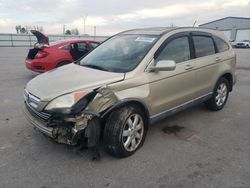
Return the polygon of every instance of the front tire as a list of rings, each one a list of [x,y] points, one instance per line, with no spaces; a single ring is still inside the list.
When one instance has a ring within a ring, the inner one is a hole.
[[[220,78],[216,84],[215,88],[214,89],[212,97],[207,101],[205,103],[207,108],[212,111],[217,111],[222,109],[225,105],[227,101],[229,93],[229,81],[223,77],[221,78]]]
[[[143,145],[147,131],[146,127],[145,114],[141,110],[141,109],[136,106],[126,106],[112,112],[107,120],[104,130],[104,138],[105,148],[107,152],[116,157],[121,158],[130,156],[134,153]]]

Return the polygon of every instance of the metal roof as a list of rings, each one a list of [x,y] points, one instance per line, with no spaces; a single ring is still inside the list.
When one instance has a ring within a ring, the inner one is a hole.
[[[250,18],[242,17],[226,17],[219,19],[209,22],[202,24],[198,25],[201,26],[209,24],[223,20],[228,19],[241,19],[250,20]]]

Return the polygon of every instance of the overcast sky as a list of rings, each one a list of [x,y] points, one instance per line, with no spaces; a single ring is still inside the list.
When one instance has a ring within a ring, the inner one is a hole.
[[[43,26],[45,34],[62,34],[64,24],[66,25],[66,29],[78,28],[81,34],[84,32],[83,16],[87,16],[86,21],[86,32],[92,36],[94,25],[97,29],[97,35],[111,35],[124,30],[135,28],[161,26],[168,26],[172,25],[179,26],[191,26],[197,19],[197,25],[225,17],[229,16],[250,17],[250,0],[211,0],[207,1],[197,0],[114,0],[92,0],[90,1],[82,0],[20,0],[16,1],[12,0],[0,0],[0,33],[15,33],[15,25],[19,24],[23,26],[28,25],[36,25]]]

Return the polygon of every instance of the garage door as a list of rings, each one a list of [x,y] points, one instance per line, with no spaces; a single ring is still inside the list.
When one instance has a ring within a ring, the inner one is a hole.
[[[248,30],[237,30],[236,39],[236,41],[249,40],[250,40],[250,29]]]
[[[228,39],[229,41],[231,38],[231,30],[225,30],[227,31],[222,31]]]

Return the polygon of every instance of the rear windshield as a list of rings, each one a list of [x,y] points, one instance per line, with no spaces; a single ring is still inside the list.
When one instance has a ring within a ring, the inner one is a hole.
[[[53,46],[63,42],[65,42],[65,40],[60,40],[56,41],[50,42],[50,46]]]

